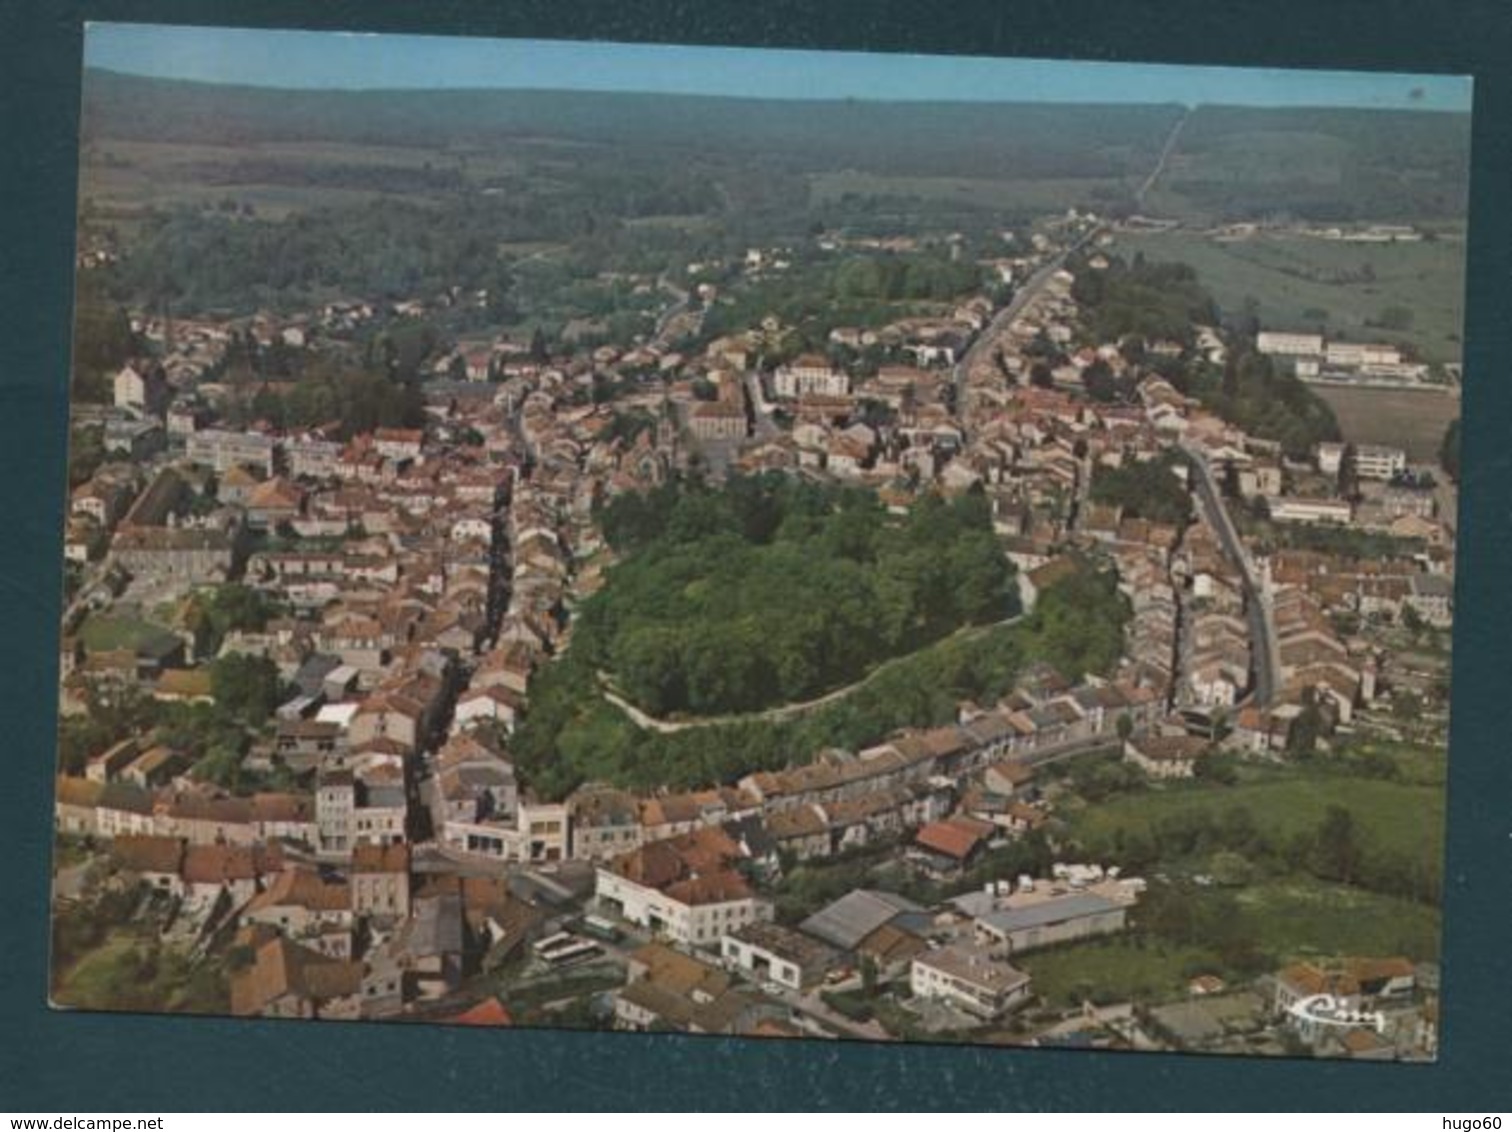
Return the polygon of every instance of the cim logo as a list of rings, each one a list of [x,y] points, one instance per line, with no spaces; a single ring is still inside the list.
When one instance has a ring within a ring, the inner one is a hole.
[[[1349,1028],[1369,1026],[1378,1033],[1384,1032],[1385,1016],[1379,1012],[1369,1012],[1351,1009],[1346,1002],[1328,994],[1319,994],[1300,999],[1288,1008],[1288,1013],[1299,1020],[1310,1025]]]

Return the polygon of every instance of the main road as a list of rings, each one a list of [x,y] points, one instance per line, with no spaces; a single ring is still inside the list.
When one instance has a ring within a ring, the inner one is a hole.
[[[1252,652],[1255,670],[1254,698],[1257,707],[1269,707],[1279,683],[1280,662],[1271,604],[1258,578],[1252,561],[1240,538],[1220,495],[1211,468],[1202,452],[1183,439],[1179,447],[1189,457],[1197,475],[1197,488],[1200,500],[1228,554],[1239,565],[1245,589],[1247,613],[1253,645]]]
[[[965,399],[968,375],[983,351],[991,349],[1005,330],[1041,291],[1070,255],[1083,246],[1103,229],[1099,226],[1094,226],[1061,251],[1049,262],[1037,270],[1017,289],[1009,302],[976,337],[954,369],[955,414],[965,432]]]

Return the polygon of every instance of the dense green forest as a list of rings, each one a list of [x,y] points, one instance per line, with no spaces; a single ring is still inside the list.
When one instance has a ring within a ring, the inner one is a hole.
[[[76,291],[73,333],[73,354],[71,399],[76,402],[97,402],[109,400],[112,395],[112,377],[128,361],[142,351],[144,343],[133,331],[129,314],[121,304],[113,300],[101,285],[97,273],[80,273]]]
[[[954,261],[937,254],[852,256],[839,261],[829,256],[800,264],[778,277],[744,285],[708,309],[701,328],[704,340],[747,329],[772,314],[789,330],[782,346],[769,352],[769,361],[807,350],[827,350],[829,331],[838,326],[875,327],[911,313],[937,313],[940,304],[975,292],[983,286],[983,273],[974,263]]]
[[[93,69],[86,72],[82,118],[86,145],[106,137],[244,146],[273,140],[334,141],[426,147],[513,143],[546,135],[591,145],[667,149],[684,156],[738,153],[800,169],[863,169],[913,175],[947,166],[956,175],[1054,178],[1123,176],[1148,170],[1181,109],[1177,106],[1065,105],[1038,103],[956,103],[799,100],[535,90],[303,91],[250,88],[142,78]]]
[[[1470,118],[1469,113],[1311,108],[1255,108],[1204,106],[1197,109],[1183,126],[1179,146],[1163,188],[1173,204],[1182,202],[1199,211],[1235,220],[1261,219],[1284,214],[1312,221],[1397,220],[1462,217],[1468,205]]]
[[[1082,316],[1089,332],[1100,342],[1116,341],[1131,336],[1151,341],[1163,339],[1191,343],[1193,323],[1213,325],[1218,321],[1216,306],[1190,266],[1180,263],[1147,261],[1138,253],[1130,263],[1118,257],[1111,258],[1106,269],[1094,270],[1085,265],[1085,256],[1070,266],[1075,275],[1071,295],[1082,308]]]
[[[977,628],[953,635],[886,664],[848,695],[789,722],[718,723],[667,734],[641,730],[597,692],[594,669],[575,643],[562,658],[538,671],[531,681],[528,714],[511,741],[511,755],[533,789],[548,798],[562,798],[584,780],[607,781],[635,789],[686,789],[734,781],[749,772],[806,763],[827,746],[857,750],[905,727],[942,725],[953,720],[961,700],[989,703],[1008,692],[1026,665],[1042,659],[1074,679],[1088,673],[1109,674],[1119,661],[1129,609],[1113,574],[1086,564],[1039,595],[1033,612],[1013,625]]]
[[[871,493],[771,476],[736,479],[722,492],[694,484],[672,484],[647,497],[626,495],[609,502],[600,518],[614,547],[630,552],[609,571],[607,586],[581,607],[572,649],[596,667],[609,671],[629,697],[652,714],[744,712],[812,697],[857,678],[879,660],[910,652],[963,625],[1001,621],[1018,610],[1011,568],[992,533],[989,503],[979,492],[948,503],[926,495],[902,521],[891,517]]]
[[[1451,480],[1458,482],[1460,475],[1460,466],[1461,424],[1459,418],[1454,418],[1447,427],[1439,448],[1439,463]]]

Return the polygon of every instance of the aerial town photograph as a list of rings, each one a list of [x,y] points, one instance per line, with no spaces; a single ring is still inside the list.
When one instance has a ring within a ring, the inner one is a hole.
[[[57,1009],[1424,1062],[1437,1056],[1471,86],[1457,77],[92,24],[85,35],[52,879],[50,1001]]]

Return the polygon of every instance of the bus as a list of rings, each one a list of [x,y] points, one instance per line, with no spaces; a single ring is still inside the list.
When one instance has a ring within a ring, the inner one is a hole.
[[[576,941],[565,946],[561,946],[542,956],[543,960],[550,966],[554,968],[564,967],[595,958],[602,954],[602,949],[598,944],[588,941]]]
[[[532,946],[533,953],[540,958],[545,958],[547,954],[559,948],[576,942],[576,937],[569,932],[561,931],[535,942]]]
[[[579,928],[584,934],[609,943],[615,943],[620,939],[621,933],[610,921],[599,916],[593,915],[587,915],[580,921]]]

